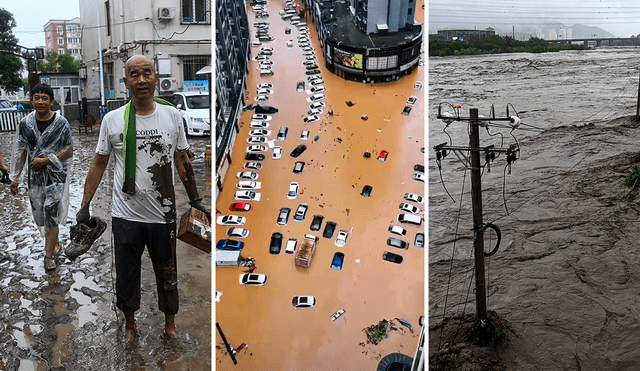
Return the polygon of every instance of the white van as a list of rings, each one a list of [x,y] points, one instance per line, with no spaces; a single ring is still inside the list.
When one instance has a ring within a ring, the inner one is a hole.
[[[297,239],[294,238],[290,238],[287,243],[285,251],[285,253],[289,254],[293,254],[295,251],[297,243]]]
[[[399,214],[397,220],[401,223],[406,223],[415,225],[420,226],[422,222],[422,217],[418,215],[411,214],[407,214],[401,213],[403,214]]]

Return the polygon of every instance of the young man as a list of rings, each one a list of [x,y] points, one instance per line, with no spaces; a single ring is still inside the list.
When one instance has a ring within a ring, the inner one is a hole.
[[[81,209],[76,216],[79,224],[89,219],[89,205],[105,171],[110,154],[114,153],[115,161],[112,209],[112,224],[117,278],[116,285],[117,306],[125,315],[125,340],[132,341],[137,335],[134,314],[140,307],[141,291],[140,287],[141,257],[146,245],[153,264],[157,285],[159,308],[165,315],[165,334],[170,337],[176,336],[174,319],[178,309],[178,296],[176,262],[176,212],[173,174],[175,167],[186,189],[192,206],[210,215],[209,211],[202,205],[196,186],[192,167],[186,152],[188,147],[180,113],[174,108],[154,101],[154,93],[158,78],[152,61],[145,56],[137,55],[126,62],[124,82],[134,98],[125,106],[110,112],[103,118],[95,157],[87,175]]]
[[[69,183],[68,168],[73,151],[71,131],[68,121],[63,117],[50,110],[54,103],[53,91],[49,85],[38,84],[32,87],[30,101],[35,110],[20,121],[15,136],[10,167],[11,193],[16,196],[24,165],[28,161],[28,192],[33,216],[38,227],[45,238],[45,245],[46,249],[44,263],[47,270],[56,269],[55,257],[60,253],[59,231],[58,225],[65,222],[69,203]]]

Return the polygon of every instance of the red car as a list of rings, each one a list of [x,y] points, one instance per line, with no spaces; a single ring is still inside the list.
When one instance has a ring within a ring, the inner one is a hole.
[[[379,155],[378,158],[378,160],[382,161],[386,161],[388,154],[389,153],[385,150],[382,150]]]
[[[236,211],[247,212],[252,210],[252,205],[251,205],[248,203],[239,202],[237,203],[232,203],[229,208],[230,211]]]

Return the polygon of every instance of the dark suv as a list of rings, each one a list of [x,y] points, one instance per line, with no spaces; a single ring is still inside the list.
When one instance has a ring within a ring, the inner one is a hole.
[[[271,237],[270,245],[269,250],[270,254],[279,254],[281,250],[282,240],[283,242],[283,236],[282,234],[278,232],[274,232]]]
[[[325,227],[323,234],[323,237],[328,238],[332,238],[333,235],[335,230],[336,224],[336,223],[331,221],[327,221]]]
[[[324,217],[321,215],[314,215],[312,222],[310,226],[310,230],[315,231],[316,231],[320,230]]]
[[[390,237],[390,238],[387,239],[387,245],[398,248],[403,249],[408,249],[409,245],[408,243],[399,239]]]

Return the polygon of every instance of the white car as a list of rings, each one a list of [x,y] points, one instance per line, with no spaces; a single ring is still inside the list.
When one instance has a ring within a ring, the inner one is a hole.
[[[302,48],[309,47],[310,47],[310,43],[308,42],[303,41],[298,43],[298,46]]]
[[[262,129],[256,129],[254,130],[250,130],[249,133],[250,136],[267,136],[271,134],[272,133],[268,130]]]
[[[228,237],[243,238],[244,238],[248,237],[250,231],[248,229],[233,227],[228,229],[226,233]]]
[[[263,47],[262,46],[261,51],[269,51],[273,52],[273,47],[267,46]]]
[[[301,140],[308,140],[309,134],[310,133],[309,130],[302,130],[300,137]]]
[[[270,69],[260,69],[260,76],[273,76],[274,74],[274,72]]]
[[[415,181],[416,180],[423,182],[425,181],[425,177],[424,173],[416,172],[414,172],[412,177]]]
[[[274,63],[272,60],[263,60],[259,62],[260,69],[261,68],[271,69]]]
[[[316,86],[322,86],[324,83],[325,82],[321,79],[314,79],[309,81],[309,84],[315,87]]]
[[[258,153],[265,152],[267,148],[263,145],[252,145],[247,147],[246,152],[251,153]]]
[[[412,193],[406,193],[404,194],[404,198],[406,201],[410,201],[418,203],[423,203],[423,199],[424,200],[422,196]]]
[[[313,296],[295,296],[292,300],[292,304],[294,308],[306,308],[315,307],[316,303],[316,298]]]
[[[253,190],[262,188],[261,187],[261,182],[255,181],[246,180],[242,180],[237,183],[237,188],[240,189],[249,189]]]
[[[410,106],[412,106],[416,103],[417,99],[418,98],[414,96],[410,96],[407,100],[406,104]]]
[[[407,203],[400,203],[399,205],[399,209],[413,214],[418,214],[420,211],[421,210],[417,207]]]
[[[235,192],[234,196],[235,200],[248,201],[258,201],[262,198],[260,193],[249,190],[239,190]]]
[[[321,109],[313,109],[313,108],[308,111],[308,115],[319,115],[323,113],[323,110]]]
[[[259,174],[255,172],[238,172],[237,174],[237,178],[240,179],[252,180],[256,180],[259,178]]]
[[[241,225],[245,224],[246,220],[246,218],[242,216],[232,215],[223,215],[218,217],[216,221],[218,225]]]
[[[297,182],[291,182],[289,188],[287,195],[288,200],[289,199],[293,199],[297,198],[299,190],[299,183]]]
[[[271,83],[261,83],[257,85],[257,89],[272,89],[273,87]]]
[[[267,276],[264,274],[248,273],[244,273],[246,274],[241,274],[239,277],[239,284],[247,286],[247,285],[254,286],[262,286],[266,285],[267,281]]]
[[[273,90],[269,88],[260,88],[262,89],[257,89],[257,95],[268,95],[274,92],[273,91]]]
[[[243,169],[260,170],[262,166],[262,164],[258,162],[248,162],[243,165]]]
[[[310,109],[316,109],[321,108],[325,106],[325,103],[321,101],[317,101],[319,102],[314,102],[309,105]]]
[[[271,59],[268,57],[270,56],[264,55],[258,55],[253,59],[256,61],[263,61]]]
[[[267,142],[267,138],[263,136],[250,136],[252,137],[248,137],[246,141],[249,144],[263,144]]]
[[[268,95],[258,95],[257,97],[256,95],[255,101],[265,101],[269,99]]]
[[[272,118],[272,116],[265,114],[253,114],[251,118],[252,120],[263,121],[270,121]]]
[[[273,149],[272,155],[272,159],[281,159],[282,157],[282,147],[278,146],[275,146]]]
[[[175,92],[171,100],[180,113],[182,119],[186,134],[196,136],[206,136],[210,135],[210,100],[210,96],[207,92],[197,91],[189,92]]]
[[[319,120],[319,116],[315,115],[311,115],[306,117],[302,120],[306,123],[314,122]]]
[[[309,60],[305,60],[303,63],[304,67],[305,66],[315,65],[316,63],[313,61]]]
[[[320,93],[325,91],[326,90],[324,86],[322,85],[317,85],[319,86],[314,86],[310,89],[311,93]]]
[[[390,225],[388,229],[388,230],[390,233],[402,236],[406,236],[407,231],[406,229],[399,226],[394,225]]]
[[[250,124],[250,128],[265,129],[269,127],[270,125],[268,122],[264,121],[251,121]]]
[[[349,236],[349,232],[345,230],[340,230],[338,233],[338,234],[335,241],[335,246],[340,247],[344,246],[346,244],[348,236]]]
[[[307,98],[308,103],[309,102],[314,102],[318,101],[323,100],[325,99],[325,95],[321,94],[314,94]]]

